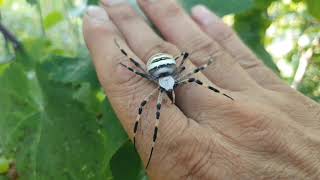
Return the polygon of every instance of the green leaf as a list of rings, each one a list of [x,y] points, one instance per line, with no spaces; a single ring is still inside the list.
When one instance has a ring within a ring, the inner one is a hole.
[[[8,172],[10,164],[10,161],[7,159],[3,157],[0,157],[0,174],[3,174]]]
[[[64,17],[62,13],[58,11],[55,11],[51,12],[44,18],[43,23],[46,30],[48,30],[53,27],[59,23],[63,21]]]
[[[55,56],[47,57],[49,58],[45,61],[50,61],[52,67],[53,68],[49,69],[49,75],[50,79],[51,79],[58,82],[74,84],[74,85],[78,85],[84,82],[88,82],[94,90],[99,88],[101,86],[100,85],[97,79],[96,72],[94,68],[91,60],[88,54],[83,54],[85,55],[79,55],[79,57],[71,58],[67,57]]]
[[[237,13],[245,11],[252,7],[253,3],[253,0],[207,0],[180,0],[180,1],[184,7],[188,10],[189,10],[194,6],[198,4],[202,4],[205,5],[212,10],[217,14],[220,16],[222,16],[228,14]]]
[[[137,180],[142,179],[143,175],[141,178],[140,172],[142,168],[142,164],[140,159],[132,143],[128,142],[122,146],[119,150],[113,157],[111,161],[111,168],[114,179],[115,180],[126,180],[124,179]],[[125,174],[124,171],[123,171],[125,168]]]
[[[4,5],[5,1],[4,0],[0,0],[0,7],[2,7]]]
[[[52,81],[48,77],[48,71],[52,68],[51,63],[45,63],[42,65],[37,65],[35,71],[30,71],[26,72],[23,67],[16,63],[5,70],[0,78],[0,144],[0,148],[5,156],[12,158],[16,163],[18,173],[22,179],[110,179],[109,161],[118,148],[128,139],[121,127],[114,114],[109,106],[102,112],[103,116],[102,120],[97,119],[96,114],[87,111],[84,105],[73,99],[73,95],[75,91],[74,87],[69,85]],[[104,126],[107,125],[114,128],[111,135]]]
[[[38,3],[38,0],[26,0],[29,4],[34,5]]]
[[[87,3],[89,5],[95,5],[99,4],[99,0],[88,0]]]
[[[320,1],[318,0],[306,0],[307,5],[309,13],[317,19],[320,20]]]
[[[255,53],[266,65],[274,71],[278,73],[278,68],[274,63],[270,54],[265,50],[263,39],[264,41],[265,32],[268,27],[270,23],[266,16],[266,10],[267,8],[273,0],[263,1],[256,0],[255,7],[248,11],[244,13],[237,14],[235,17],[234,29],[235,29],[240,37]]]
[[[93,90],[91,87],[90,83],[86,82],[80,84],[80,88],[73,94],[73,98],[79,102],[83,103],[86,107],[88,111],[95,113],[99,112],[100,109],[99,104],[99,100],[97,97],[97,91]]]
[[[52,48],[52,43],[47,38],[43,37],[38,37],[36,38],[28,38],[23,41],[23,44],[25,44],[24,48],[25,52],[21,53],[19,53],[16,59],[17,61],[25,66],[27,66],[31,68],[35,68],[33,66],[38,62],[40,62],[47,58],[47,56],[51,54]]]
[[[6,63],[8,64],[0,64],[0,77],[4,71],[10,66],[10,63]]]

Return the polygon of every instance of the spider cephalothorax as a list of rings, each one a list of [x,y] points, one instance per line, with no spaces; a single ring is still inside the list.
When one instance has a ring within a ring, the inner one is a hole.
[[[156,54],[150,57],[147,63],[147,69],[144,69],[137,61],[132,58],[128,56],[127,52],[119,46],[116,40],[115,42],[117,46],[123,54],[129,58],[129,60],[140,70],[136,70],[122,63],[119,63],[132,72],[144,78],[154,82],[159,86],[148,95],[147,95],[141,103],[138,109],[138,114],[133,129],[134,135],[133,139],[135,145],[135,137],[140,119],[143,109],[152,96],[158,92],[159,92],[156,109],[156,122],[154,130],[153,139],[150,155],[148,161],[146,168],[147,168],[150,162],[154,148],[155,143],[157,138],[160,115],[161,106],[163,97],[165,93],[172,95],[172,102],[175,103],[175,96],[174,89],[181,85],[189,83],[194,83],[203,86],[216,93],[219,93],[228,98],[234,100],[230,96],[211,86],[205,84],[201,81],[190,76],[204,70],[208,66],[212,63],[211,57],[206,64],[196,68],[192,71],[185,74],[182,72],[186,69],[184,64],[187,59],[189,55],[187,52],[184,52],[180,55],[174,58],[172,55],[161,53]],[[178,67],[176,61],[182,57],[182,59]]]

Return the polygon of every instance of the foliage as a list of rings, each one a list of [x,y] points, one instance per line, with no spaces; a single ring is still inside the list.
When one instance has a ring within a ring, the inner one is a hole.
[[[267,16],[267,7],[275,0],[267,0],[262,2],[260,1],[255,1],[253,7],[249,10],[240,14],[237,14],[235,17],[234,29],[238,32],[238,34],[247,45],[256,53],[258,57],[262,59],[267,66],[276,72],[278,71],[276,66],[272,60],[272,58],[268,52],[265,49],[263,39],[264,41],[265,32],[271,23]]]
[[[251,8],[253,4],[253,0],[229,0],[227,4],[225,0],[180,0],[180,1],[184,6],[187,10],[189,10],[196,4],[204,4],[211,9],[217,14],[221,16],[232,13],[238,13],[243,12],[250,9]]]
[[[1,12],[1,22],[20,39],[24,47],[24,51],[14,51],[9,42],[0,40],[0,115],[0,180],[10,178],[5,174],[15,168],[21,179],[148,179],[137,153],[128,138],[99,85],[96,74],[81,36],[81,16],[87,4],[98,4],[97,0],[82,1],[6,0],[0,2]],[[268,0],[243,0],[239,1],[231,0],[228,4],[221,0],[208,0],[194,1],[180,0],[184,7],[188,9],[197,3],[202,3],[207,5],[221,16],[225,15],[234,19],[233,26],[244,42],[272,69],[280,75],[290,84],[296,81],[295,75],[299,65],[299,58],[311,48],[313,52],[302,79],[298,82],[297,89],[320,102],[320,77],[319,68],[320,64],[319,31],[319,15],[317,10],[320,6],[317,0],[298,0],[288,3],[284,1]],[[277,37],[281,37],[294,30],[294,39],[291,49],[281,56],[277,56],[272,47],[278,42]],[[283,62],[292,69],[292,74],[287,77]],[[303,45],[301,37],[310,40]],[[272,29],[276,29],[276,33],[271,33]],[[294,18],[294,22],[287,21]],[[271,57],[268,51],[273,53]]]
[[[319,20],[320,20],[320,13],[319,9],[320,5],[320,1],[316,0],[306,0],[307,6],[310,14],[312,15]]]

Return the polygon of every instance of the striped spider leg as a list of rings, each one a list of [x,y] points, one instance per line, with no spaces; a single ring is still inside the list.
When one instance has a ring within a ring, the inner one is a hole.
[[[175,60],[178,60],[181,56],[182,58],[182,59],[178,67],[177,68],[176,72],[174,73],[177,75],[181,73],[186,69],[185,66],[183,66],[185,62],[189,56],[189,53],[187,52],[182,52],[181,55],[176,57]]]
[[[210,58],[207,63],[201,66],[197,67],[192,71],[180,77],[178,77],[177,81],[183,80],[189,77],[194,74],[195,74],[204,70],[210,65],[212,64],[213,60],[214,59]]]
[[[196,83],[198,85],[208,88],[208,89],[214,91],[212,92],[218,93],[232,100],[235,100],[232,97],[224,93],[223,93],[218,89],[212,86],[208,85],[197,79],[193,78],[189,78],[184,80],[179,81],[175,84],[175,88],[176,87],[186,84],[191,83]]]
[[[206,69],[208,66],[212,64],[213,60],[214,59],[210,58],[207,63],[201,66],[197,67],[192,71],[182,76],[177,78],[175,85],[175,87],[177,87],[184,84],[191,83],[197,83],[195,84],[203,86],[215,92],[216,93],[222,94],[224,96],[232,100],[234,100],[233,98],[226,94],[221,92],[221,91],[216,88],[213,87],[205,84],[201,81],[192,77],[190,79],[190,75],[191,76]]]
[[[162,104],[164,93],[164,92],[161,88],[158,96],[156,108],[157,108],[156,115],[156,120],[154,130],[153,136],[153,140],[151,149],[150,153],[146,167],[146,169],[147,169],[150,163],[153,152],[157,137],[158,132],[158,128],[160,117],[160,112]]]
[[[136,118],[135,125],[134,123],[134,128],[133,132],[134,132],[133,138],[134,144],[135,146],[136,140],[135,140],[137,129],[138,129],[138,125],[140,121],[142,112],[143,112],[143,109],[145,106],[150,100],[154,94],[159,91],[159,88],[155,88],[149,95],[147,95],[141,103],[138,109],[138,114]]]
[[[159,87],[157,87],[148,95],[147,95],[141,103],[138,109],[138,114],[135,121],[133,131],[133,142],[135,147],[136,141],[136,135],[143,110],[145,106],[156,93],[156,92],[160,92],[159,93],[156,109],[157,107],[156,116],[156,121],[153,136],[152,146],[151,149],[146,168],[148,168],[148,167],[150,163],[154,148],[158,133],[158,128],[160,116],[160,113],[162,101],[164,94],[164,90]],[[155,78],[142,67],[137,61],[132,58],[128,56],[128,54],[125,50],[121,48],[115,38],[115,43],[123,55],[125,55],[130,61],[132,63],[138,68],[142,71],[140,71],[136,70],[122,63],[120,63],[121,65],[130,71],[142,77],[152,81],[156,83],[158,83],[156,78]],[[172,90],[173,99],[175,99],[174,91]],[[183,58],[186,58],[186,55],[182,54]]]
[[[126,65],[122,63],[118,63],[130,71],[140,76],[149,80],[150,80],[154,81],[153,80],[152,76],[151,78],[149,74],[145,73],[143,73],[132,68],[127,66],[128,65]]]
[[[134,64],[138,69],[139,67],[140,71],[134,69],[122,63],[119,63],[130,71],[140,76],[150,80],[153,80],[152,76],[151,78],[150,76],[142,66],[142,65],[135,60],[131,57],[128,54],[123,48],[121,48],[117,40],[115,38],[114,41],[117,47],[118,47],[122,54],[126,56],[132,64]]]

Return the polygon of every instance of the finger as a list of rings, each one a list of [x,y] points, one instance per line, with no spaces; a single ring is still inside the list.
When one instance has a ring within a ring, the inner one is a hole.
[[[147,62],[149,57],[155,54],[160,52],[174,55],[181,54],[176,47],[162,40],[147,24],[142,18],[135,13],[128,3],[121,3],[123,4],[111,5],[107,5],[106,9],[111,18],[123,35],[128,43],[131,49],[135,52],[137,56],[142,57],[143,62]],[[183,87],[178,90],[177,95],[177,105],[186,115],[194,113],[195,106],[201,106],[201,104],[206,104],[210,100],[218,104],[230,103],[230,100],[221,95],[222,94],[215,93],[207,89],[200,87],[191,86],[190,88]],[[201,100],[195,103],[190,101],[190,96],[195,96],[199,94],[210,98]],[[211,86],[215,86],[202,74],[198,72],[197,77]],[[188,70],[196,68],[189,62],[186,66]],[[139,32],[144,32],[142,37],[135,35]]]
[[[228,26],[217,16],[203,5],[196,5],[192,10],[192,17],[199,26],[205,32],[213,39],[221,45],[225,51],[231,55],[241,66],[242,68],[246,70],[251,77],[259,84],[264,87],[267,87],[271,85],[284,85],[279,78],[262,63],[252,52],[239,38],[232,29]]]
[[[166,39],[176,45],[181,49],[187,49],[192,52],[191,61],[197,66],[205,63],[211,55],[215,59],[214,63],[204,73],[209,79],[221,87],[232,90],[239,91],[247,89],[257,85],[240,66],[234,61],[232,57],[223,51],[219,44],[211,40],[192,20],[179,6],[175,1],[171,0],[161,1],[139,0],[139,3],[143,10],[157,27]]]
[[[113,22],[121,32],[124,36],[126,41],[135,54],[140,57],[146,63],[149,57],[161,51],[165,51],[171,54],[178,54],[177,49],[165,42],[157,35],[153,31],[141,17],[137,15],[137,14],[129,4],[126,0],[116,0],[117,4],[111,3],[110,5],[111,0],[102,1],[104,9],[105,8]]]
[[[90,7],[84,18],[84,26],[83,28],[85,40],[93,59],[99,79],[117,115],[130,137],[132,137],[135,120],[138,114],[138,109],[146,95],[150,93],[155,87],[147,81],[140,78],[121,66],[118,62],[122,61],[126,58],[117,47],[114,43],[114,38],[120,39],[118,32],[113,23],[109,20],[107,15],[103,9],[98,7]],[[161,149],[163,143],[166,148],[166,143],[170,143],[183,129],[180,127],[186,127],[187,120],[183,113],[174,105],[166,101],[162,106],[160,119],[158,141],[160,146],[156,146],[151,164],[152,167],[152,162],[159,162],[161,156],[167,151]],[[153,134],[156,114],[156,103],[153,98],[145,108],[145,112],[142,116],[143,121],[143,136],[140,132],[137,137],[137,143],[141,156],[145,163],[149,157]],[[136,59],[136,57],[130,50],[124,41],[120,41],[121,45],[126,49],[128,54]],[[139,63],[144,63],[140,61]]]

